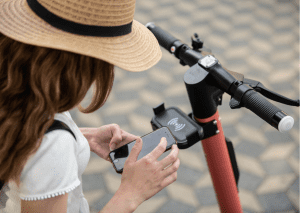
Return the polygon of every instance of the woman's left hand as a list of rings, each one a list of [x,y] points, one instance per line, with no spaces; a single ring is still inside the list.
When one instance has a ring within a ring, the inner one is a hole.
[[[109,153],[113,150],[118,148],[124,145],[137,139],[139,137],[134,135],[133,135],[123,130],[116,124],[108,124],[110,125],[105,125],[100,127],[93,130],[93,137],[89,140],[89,144],[91,148],[91,150],[95,153],[100,157],[112,163],[111,159],[109,157]]]

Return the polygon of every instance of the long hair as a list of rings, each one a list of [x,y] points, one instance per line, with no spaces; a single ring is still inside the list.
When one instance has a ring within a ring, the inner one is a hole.
[[[19,42],[8,37],[0,33],[0,180],[6,182],[13,180],[19,187],[21,173],[29,157],[37,151],[41,143],[46,130],[53,123],[55,113],[60,113],[76,107],[83,113],[90,113],[95,111],[104,105],[112,89],[114,78],[114,65],[99,59],[70,52],[31,45]],[[84,98],[92,84],[94,84],[94,94],[90,105],[85,109],[79,104]]]

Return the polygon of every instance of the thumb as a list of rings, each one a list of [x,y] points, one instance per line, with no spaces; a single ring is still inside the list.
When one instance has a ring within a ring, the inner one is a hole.
[[[132,148],[127,160],[127,161],[132,163],[136,162],[140,152],[142,149],[143,142],[141,138],[139,138],[141,137],[137,138],[135,144]]]

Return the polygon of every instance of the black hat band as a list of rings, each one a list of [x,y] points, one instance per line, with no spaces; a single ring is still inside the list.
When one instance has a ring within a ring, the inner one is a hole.
[[[119,36],[125,35],[131,33],[132,29],[132,22],[129,23],[125,25],[109,27],[107,26],[101,26],[85,25],[66,20],[52,13],[44,7],[36,0],[27,0],[27,2],[30,8],[41,18],[52,26],[67,32],[74,34],[88,36],[110,37]]]

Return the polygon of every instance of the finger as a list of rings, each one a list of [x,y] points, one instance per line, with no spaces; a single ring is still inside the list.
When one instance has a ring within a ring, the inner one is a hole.
[[[140,152],[142,149],[143,142],[141,138],[138,138],[135,143],[135,144],[132,148],[130,153],[125,163],[132,163],[136,162]]]
[[[115,149],[125,145],[133,141],[138,140],[136,139],[140,137],[141,136],[137,136],[129,133],[121,129],[122,133],[122,142],[117,145]]]
[[[173,163],[177,160],[178,156],[179,150],[177,146],[178,145],[172,145],[172,152],[171,150],[170,154],[160,161],[161,167],[163,169],[167,167],[169,165]]]
[[[167,144],[166,138],[164,137],[162,137],[160,143],[156,146],[154,150],[147,155],[151,155],[152,156],[151,159],[154,158],[156,160],[165,152]]]
[[[163,188],[164,188],[177,180],[177,172],[175,172],[169,176],[162,181],[161,186]]]
[[[122,141],[122,133],[121,129],[118,124],[111,124],[110,126],[110,130],[112,134],[112,138],[110,144],[109,143],[110,149],[111,151],[117,148],[117,145],[121,143]]]
[[[177,160],[170,166],[164,170],[161,172],[163,172],[163,176],[166,177],[167,177],[174,173],[175,171],[176,173],[180,165],[180,161],[178,157]]]

